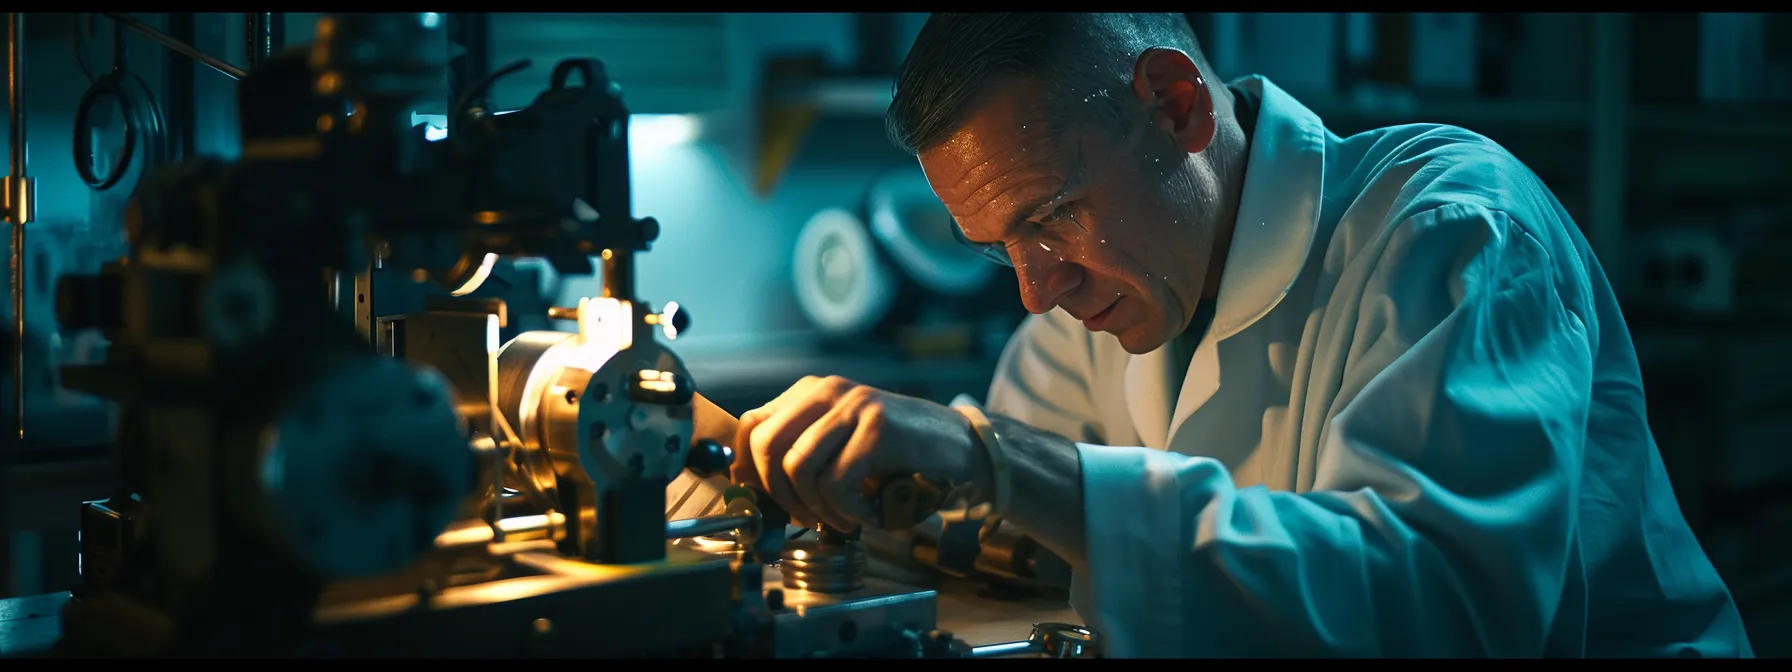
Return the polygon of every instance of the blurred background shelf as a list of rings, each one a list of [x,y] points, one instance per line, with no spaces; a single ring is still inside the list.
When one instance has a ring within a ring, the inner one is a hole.
[[[1640,105],[1630,114],[1629,125],[1635,131],[1653,134],[1690,136],[1697,138],[1725,138],[1751,142],[1792,140],[1792,104],[1783,103],[1702,105],[1690,104],[1668,105],[1658,104]]]

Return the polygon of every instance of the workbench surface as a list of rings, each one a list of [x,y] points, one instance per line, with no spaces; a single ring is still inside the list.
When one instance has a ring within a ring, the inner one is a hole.
[[[60,612],[71,593],[61,592],[50,594],[27,596],[0,600],[0,658],[37,655],[50,649],[60,634]]]
[[[1062,601],[1045,598],[1011,600],[995,599],[981,595],[981,586],[967,582],[946,581],[936,586],[939,609],[939,627],[974,645],[1020,640],[1027,637],[1034,622],[1080,622]],[[40,655],[52,647],[60,633],[60,610],[69,597],[68,592],[0,599],[0,658]]]

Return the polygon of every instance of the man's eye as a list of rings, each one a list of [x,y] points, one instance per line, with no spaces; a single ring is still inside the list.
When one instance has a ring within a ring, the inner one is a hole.
[[[1054,225],[1068,223],[1074,221],[1074,216],[1070,208],[1070,204],[1066,203],[1057,206],[1044,216],[1038,219],[1036,222],[1042,225]]]

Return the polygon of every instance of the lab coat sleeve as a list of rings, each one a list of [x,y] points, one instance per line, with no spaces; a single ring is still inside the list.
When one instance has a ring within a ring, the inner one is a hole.
[[[1315,371],[1310,385],[1338,384],[1320,440],[1314,490],[1302,494],[1235,488],[1224,466],[1211,459],[1132,448],[1081,445],[1093,600],[1114,654],[1136,656],[1542,656],[1575,544],[1575,495],[1592,377],[1589,338],[1581,319],[1568,309],[1582,284],[1564,276],[1541,243],[1502,212],[1454,203],[1419,214],[1388,229],[1363,273],[1325,308],[1353,314],[1354,327],[1338,331],[1351,345],[1330,374]]]

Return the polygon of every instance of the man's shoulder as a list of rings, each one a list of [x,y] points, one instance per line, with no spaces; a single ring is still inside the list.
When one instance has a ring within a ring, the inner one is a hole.
[[[1379,129],[1336,141],[1329,149],[1337,153],[1328,159],[1328,170],[1343,175],[1327,181],[1327,202],[1344,206],[1333,243],[1346,258],[1382,249],[1374,242],[1417,220],[1457,228],[1463,233],[1490,225],[1523,231],[1565,262],[1576,256],[1580,246],[1573,221],[1537,175],[1511,152],[1487,137],[1459,127],[1436,124],[1415,124]]]
[[[1437,208],[1452,205],[1468,205],[1506,213],[1524,221],[1537,213],[1554,213],[1554,201],[1538,176],[1515,155],[1488,137],[1463,128],[1439,124],[1410,124],[1374,130],[1341,140],[1336,150],[1355,163],[1355,171],[1332,187],[1353,193],[1339,195],[1386,213],[1383,224],[1392,225]]]

